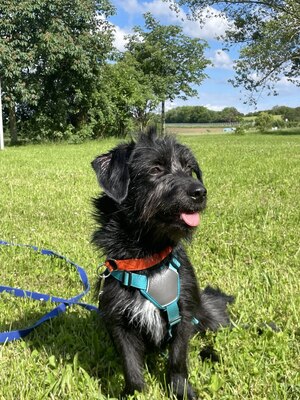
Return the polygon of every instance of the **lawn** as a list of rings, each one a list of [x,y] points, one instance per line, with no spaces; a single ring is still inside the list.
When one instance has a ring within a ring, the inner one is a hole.
[[[223,123],[217,124],[219,123],[195,124],[181,124],[171,123],[166,125],[166,131],[168,134],[172,134],[186,136],[196,136],[204,134],[219,134],[224,133],[224,128],[237,127],[238,124],[231,125],[230,123],[227,124]],[[299,126],[294,128],[284,128],[277,132],[280,134],[296,134],[300,134],[300,130]],[[245,117],[244,119],[248,124],[257,117]],[[249,131],[255,132],[255,127],[247,126]],[[279,119],[278,116],[275,116],[275,119]],[[268,133],[275,133],[270,130]]]
[[[190,123],[192,124],[186,123],[166,123],[166,132],[169,134],[182,135],[187,136],[191,136],[203,134],[218,134],[223,133],[223,129],[231,126],[231,124],[221,123]]]
[[[231,308],[231,315],[235,328],[220,330],[217,335],[196,336],[191,340],[189,356],[190,379],[202,399],[238,399],[295,400],[300,398],[299,336],[300,282],[299,215],[300,135],[243,135],[217,135],[185,136],[180,139],[192,148],[202,167],[209,196],[208,207],[192,243],[188,247],[201,287],[210,284],[236,296],[236,302]],[[91,282],[95,282],[97,266],[102,259],[89,242],[93,228],[91,198],[99,192],[90,163],[94,156],[111,148],[118,141],[111,139],[79,145],[42,145],[7,148],[0,155],[0,239],[21,243],[28,243],[52,249],[77,262],[86,269]],[[73,307],[65,314],[42,326],[23,340],[0,346],[0,400],[69,399],[110,399],[118,397],[123,383],[120,362],[98,317],[78,307]],[[62,262],[41,256],[27,249],[0,246],[0,283],[67,297],[78,294],[82,289],[75,272]],[[27,326],[52,307],[47,303],[39,303],[28,299],[22,300],[3,293],[0,297],[0,331]],[[147,392],[136,395],[137,399],[168,400],[165,388],[165,354],[155,358],[149,357],[145,371]],[[213,342],[221,360],[217,363],[200,359],[199,350]],[[278,328],[277,333],[263,324],[273,322]],[[92,302],[92,295],[87,295],[85,301]]]

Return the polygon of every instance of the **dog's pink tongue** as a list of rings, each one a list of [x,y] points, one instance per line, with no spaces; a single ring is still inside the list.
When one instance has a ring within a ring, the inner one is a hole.
[[[181,213],[181,217],[186,224],[192,227],[198,226],[200,222],[200,214],[197,212],[189,214],[185,213]]]

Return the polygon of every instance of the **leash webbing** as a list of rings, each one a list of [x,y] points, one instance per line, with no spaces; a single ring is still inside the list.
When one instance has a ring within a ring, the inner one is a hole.
[[[23,338],[26,336],[36,328],[45,322],[57,316],[66,311],[67,307],[71,305],[78,305],[90,311],[95,311],[99,312],[99,310],[96,306],[78,301],[89,292],[90,286],[87,275],[84,269],[69,259],[51,250],[45,249],[41,249],[35,246],[10,243],[2,240],[0,240],[0,245],[10,246],[25,247],[33,250],[43,255],[56,257],[63,260],[67,263],[72,265],[76,270],[83,285],[84,289],[81,293],[73,297],[66,299],[59,297],[33,291],[23,290],[18,288],[0,285],[0,293],[6,292],[18,297],[23,297],[41,301],[49,301],[60,304],[43,316],[31,326],[23,329],[15,330],[4,332],[0,332],[0,343],[3,343]]]

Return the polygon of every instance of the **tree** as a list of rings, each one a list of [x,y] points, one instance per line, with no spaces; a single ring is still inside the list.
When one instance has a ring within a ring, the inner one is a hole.
[[[212,112],[205,107],[203,106],[194,106],[196,107],[192,107],[192,109],[191,114],[190,112],[191,117],[189,122],[194,123],[209,123],[211,120],[212,116]]]
[[[228,20],[229,27],[224,37],[225,44],[242,44],[240,56],[235,65],[236,76],[232,82],[236,87],[241,85],[251,93],[250,101],[255,102],[256,98],[255,93],[264,89],[268,90],[268,94],[276,94],[273,85],[283,77],[300,86],[300,4],[299,0],[218,0],[174,0],[176,4],[190,6],[193,16],[203,23],[207,17],[211,17],[215,14],[212,7],[217,7]]]
[[[235,107],[226,107],[221,111],[220,115],[220,119],[224,122],[230,123],[236,122],[239,120],[242,115]]]
[[[300,107],[293,108],[285,106],[276,106],[272,108],[271,113],[274,115],[281,115],[283,120],[292,121],[300,121]]]
[[[272,126],[274,121],[274,117],[270,114],[266,112],[260,112],[258,116],[255,121],[255,125],[259,131],[263,133],[270,129]]]
[[[112,46],[112,30],[104,17],[110,15],[113,10],[108,0],[54,0],[50,1],[46,0],[2,0],[0,7],[1,28],[0,33],[0,75],[3,85],[3,96],[4,104],[9,111],[10,134],[12,143],[17,142],[17,119],[27,120],[33,130],[34,123],[38,132],[61,132],[70,124],[74,130],[79,130],[86,121],[95,84],[101,74],[101,68]]]
[[[200,84],[206,76],[203,72],[204,68],[210,63],[203,55],[206,43],[198,39],[193,39],[183,34],[182,30],[179,26],[171,25],[165,26],[158,23],[159,22],[149,13],[144,14],[146,31],[139,27],[135,27],[133,34],[128,36],[128,40],[127,49],[136,60],[141,74],[149,77],[154,93],[161,102],[162,106],[162,131],[164,134],[165,114],[165,100],[173,100],[177,97],[185,99],[188,97],[197,95],[197,91],[190,85],[195,84]]]
[[[239,121],[243,114],[238,111],[235,107],[227,107],[220,111],[214,111],[210,110],[203,106],[184,106],[182,107],[177,107],[171,110],[166,113],[166,121],[172,123],[198,123],[221,122],[226,122],[230,123]]]
[[[136,59],[127,51],[121,55],[119,59],[116,63],[108,64],[105,69],[104,78],[106,82],[105,96],[109,98],[110,108],[113,108],[113,120],[108,128],[111,133],[118,136],[123,136],[131,130],[135,130],[136,126],[132,125],[138,125],[139,130],[143,130],[148,122],[152,112],[157,106],[159,101],[153,91],[151,81],[149,76],[143,74],[140,70]],[[107,108],[100,105],[100,109]]]

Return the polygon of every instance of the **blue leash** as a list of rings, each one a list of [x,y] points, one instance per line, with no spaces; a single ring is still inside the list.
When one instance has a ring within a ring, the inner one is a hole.
[[[90,304],[79,302],[79,300],[89,292],[90,286],[87,275],[84,269],[64,256],[50,250],[44,249],[40,249],[36,246],[15,244],[0,240],[0,245],[10,246],[27,247],[43,255],[52,256],[63,260],[74,267],[79,275],[84,288],[84,291],[74,297],[67,299],[37,292],[24,290],[17,288],[6,286],[0,286],[0,293],[6,292],[18,297],[23,297],[41,301],[49,301],[60,304],[42,317],[31,326],[23,329],[4,332],[0,332],[0,343],[3,343],[23,338],[26,336],[36,328],[45,322],[57,316],[66,311],[67,307],[71,305],[78,305],[90,311],[95,311],[99,312],[99,309],[95,306]]]

